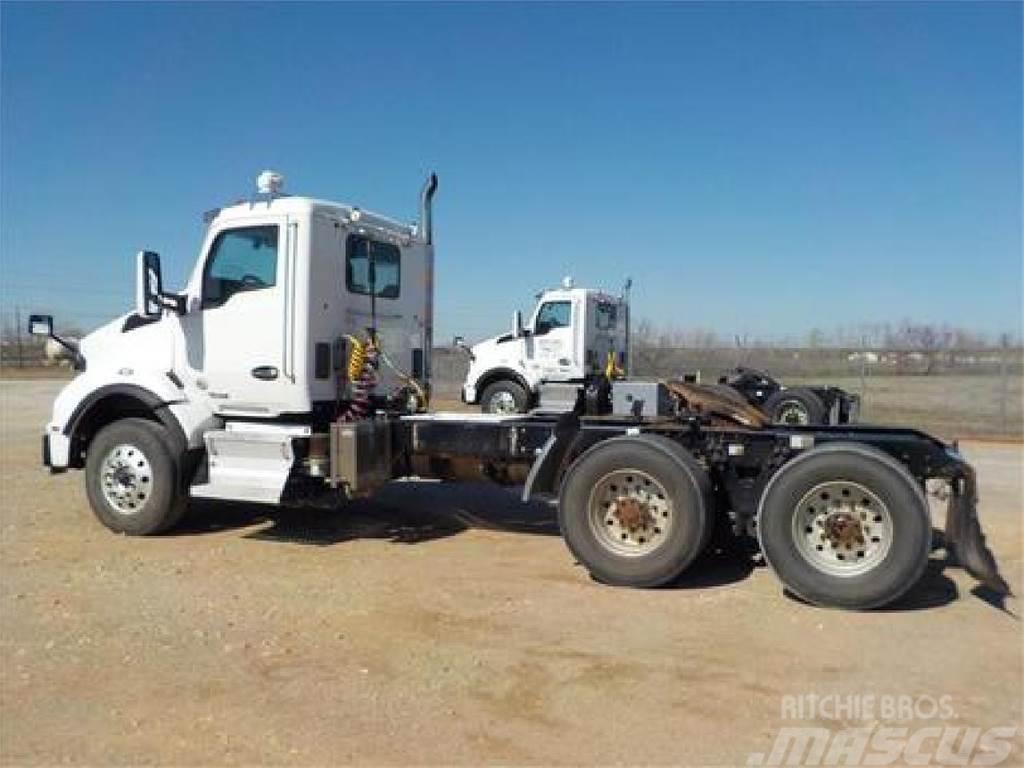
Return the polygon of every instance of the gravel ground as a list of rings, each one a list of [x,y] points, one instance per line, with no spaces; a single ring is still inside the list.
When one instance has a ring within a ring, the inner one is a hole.
[[[5,764],[339,764],[594,763],[744,765],[750,753],[770,750],[779,727],[793,724],[782,697],[806,694],[947,699],[955,727],[1020,726],[1022,714],[1022,627],[1015,598],[1002,609],[974,593],[974,580],[935,557],[926,577],[895,609],[859,614],[815,609],[787,597],[769,571],[732,556],[706,556],[673,588],[643,591],[600,587],[572,562],[546,506],[520,506],[511,492],[483,486],[395,483],[374,499],[337,514],[206,503],[193,505],[182,528],[162,538],[132,539],[112,535],[93,520],[78,472],[50,477],[39,465],[39,431],[59,382],[2,382],[2,509],[0,513],[0,760]],[[1022,450],[1020,445],[968,443],[962,446],[979,471],[985,531],[1015,592],[1021,593]],[[861,723],[820,714],[800,723],[838,731]],[[1019,729],[1007,764],[1020,764],[1023,754]],[[881,720],[899,725],[924,725],[921,709],[912,723],[891,715]]]

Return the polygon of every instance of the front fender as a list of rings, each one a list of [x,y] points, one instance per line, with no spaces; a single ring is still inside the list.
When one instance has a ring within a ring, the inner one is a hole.
[[[48,443],[48,458],[51,468],[57,470],[66,468],[72,464],[73,446],[81,426],[89,416],[90,411],[109,397],[119,396],[132,398],[152,410],[183,450],[187,444],[186,432],[169,406],[185,402],[185,392],[164,374],[120,372],[115,376],[102,375],[98,372],[87,372],[72,380],[59,394],[55,400],[51,420],[45,431]]]

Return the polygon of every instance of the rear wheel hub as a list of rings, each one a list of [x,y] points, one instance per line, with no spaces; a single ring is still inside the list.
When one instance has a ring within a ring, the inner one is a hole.
[[[660,547],[675,522],[672,504],[663,486],[652,476],[635,468],[613,471],[598,482],[591,493],[588,514],[589,524],[598,542],[606,549],[618,555],[633,556],[645,555]]]
[[[848,481],[831,481],[817,485],[805,494],[798,504],[793,516],[793,538],[801,555],[817,569],[827,574],[837,576],[850,576],[865,573],[881,563],[891,546],[893,535],[893,522],[887,506],[878,495],[862,484]]]

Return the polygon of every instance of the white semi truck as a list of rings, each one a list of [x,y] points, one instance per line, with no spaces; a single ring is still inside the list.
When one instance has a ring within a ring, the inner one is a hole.
[[[603,375],[610,365],[620,371],[625,371],[628,354],[628,299],[624,292],[618,297],[593,289],[575,288],[568,276],[560,288],[545,290],[538,294],[538,301],[525,326],[518,311],[514,314],[511,332],[484,340],[469,348],[459,336],[455,343],[466,351],[470,362],[461,393],[462,401],[471,404],[479,403],[483,412],[500,414],[525,413],[536,403],[543,383],[581,385],[591,377]]]
[[[458,336],[454,342],[468,354],[469,364],[461,392],[463,402],[480,405],[482,413],[525,413],[537,406],[545,410],[573,407],[573,390],[591,379],[611,372],[623,376],[633,374],[629,330],[630,316],[629,291],[633,281],[627,280],[621,294],[617,297],[598,290],[574,287],[571,278],[566,277],[561,288],[540,291],[537,303],[524,327],[519,311],[514,314],[511,332],[484,340],[470,347]],[[772,422],[796,424],[842,424],[858,421],[861,397],[837,387],[824,385],[787,387],[763,371],[740,366],[719,378],[718,384],[764,412]],[[680,373],[683,380],[700,381],[700,371]]]
[[[211,212],[193,273],[180,293],[164,289],[158,255],[145,251],[138,254],[136,308],[85,337],[75,352],[78,375],[58,394],[42,439],[43,462],[53,473],[82,468],[90,504],[99,520],[112,531],[136,535],[156,534],[174,527],[193,497],[256,503],[340,506],[349,498],[370,494],[393,478],[485,479],[523,486],[523,498],[555,499],[562,536],[579,562],[604,583],[647,588],[670,582],[691,566],[716,531],[721,535],[756,539],[769,564],[789,590],[816,604],[858,609],[890,604],[914,585],[925,570],[933,539],[924,481],[942,479],[950,488],[945,544],[968,570],[996,591],[1009,591],[980,532],[974,472],[952,446],[914,430],[860,426],[771,425],[755,410],[695,383],[636,382],[599,376],[578,388],[575,406],[562,414],[492,415],[429,412],[433,318],[432,199],[438,182],[432,175],[422,191],[419,225],[409,225],[344,204],[282,194],[279,175],[263,173],[253,199]],[[30,317],[31,332],[54,338],[52,316]]]

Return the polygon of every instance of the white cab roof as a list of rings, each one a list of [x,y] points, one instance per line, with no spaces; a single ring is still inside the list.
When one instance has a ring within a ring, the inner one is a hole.
[[[380,230],[398,238],[412,238],[416,233],[415,225],[397,221],[379,214],[363,210],[357,206],[305,197],[284,195],[271,198],[259,197],[249,200],[240,201],[232,205],[220,208],[210,222],[216,224],[236,219],[248,219],[263,213],[271,213],[277,215],[307,216],[320,214],[337,219],[357,230],[361,227]]]

